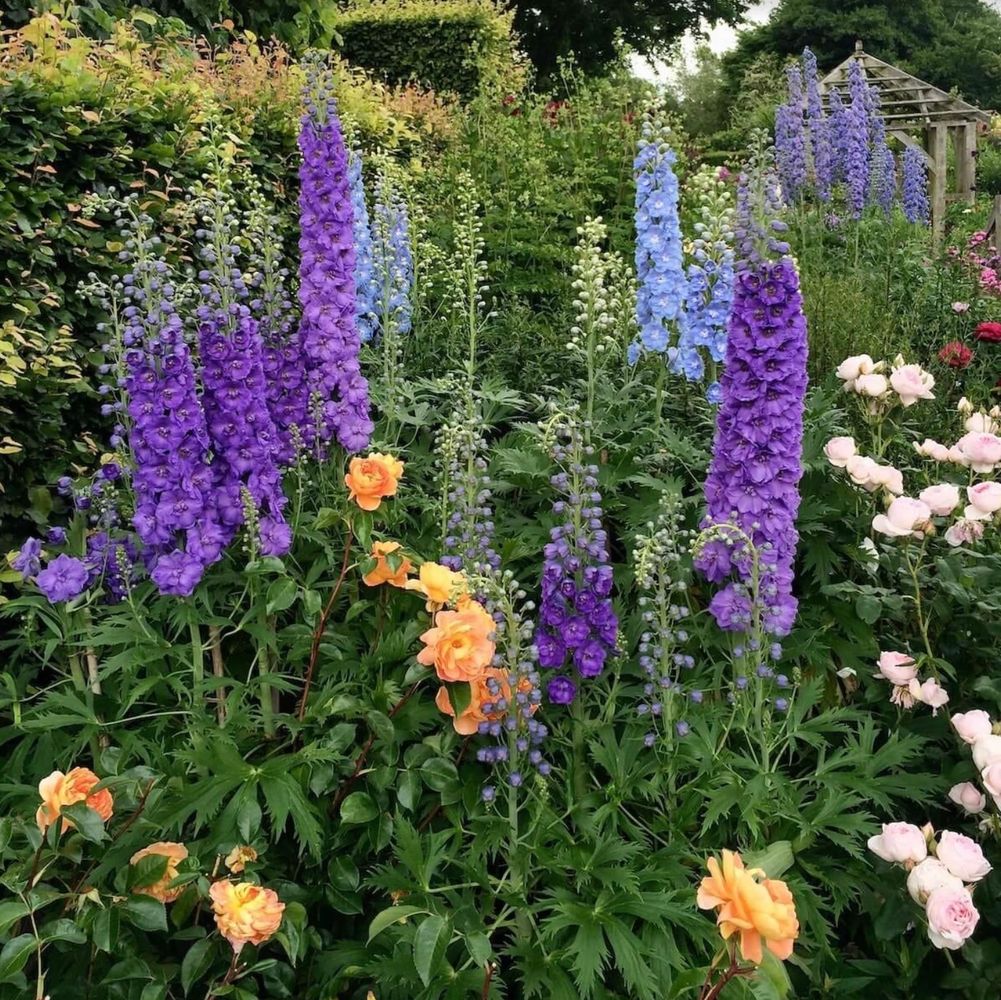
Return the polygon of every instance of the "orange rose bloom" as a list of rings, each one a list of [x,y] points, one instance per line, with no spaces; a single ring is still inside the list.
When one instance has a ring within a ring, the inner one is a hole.
[[[417,656],[418,662],[426,666],[433,666],[441,680],[454,682],[480,679],[492,662],[496,646],[490,637],[496,625],[481,605],[472,600],[464,611],[439,611],[435,617],[435,626],[419,636],[425,647]]]
[[[760,869],[746,870],[738,853],[723,850],[722,865],[713,857],[706,862],[710,875],[702,880],[697,897],[698,907],[705,909],[716,908],[718,925],[724,941],[738,933],[740,953],[745,960],[758,964],[763,960],[762,942],[779,960],[786,960],[791,954],[799,929],[793,898],[785,882],[758,878],[764,874]]]
[[[258,946],[271,938],[279,928],[285,906],[274,891],[251,883],[233,883],[220,879],[211,885],[210,894],[216,924],[219,931],[229,942],[237,955],[247,942]]]
[[[507,671],[489,667],[482,677],[470,682],[470,702],[457,718],[451,702],[448,689],[444,686],[440,687],[435,700],[440,711],[453,718],[453,726],[456,732],[466,736],[475,734],[481,722],[501,720],[507,712],[483,713],[483,706],[504,697],[510,705],[512,694]],[[531,681],[526,677],[519,681],[519,689],[527,694],[531,689]],[[499,684],[499,692],[495,694],[491,692],[488,681],[492,679]]]
[[[60,771],[54,771],[39,783],[39,793],[43,802],[36,812],[36,822],[43,833],[59,815],[62,807],[83,801],[106,822],[113,814],[113,799],[109,789],[102,789],[91,796],[90,791],[100,780],[96,774],[87,768],[75,768],[66,774]],[[66,832],[74,824],[67,818],[62,819],[62,832]]]
[[[143,858],[153,855],[163,856],[168,859],[167,866],[163,876],[156,882],[149,885],[134,887],[136,893],[149,895],[166,904],[174,901],[183,893],[184,886],[170,887],[170,883],[178,877],[177,864],[188,857],[188,851],[184,845],[173,842],[157,842],[135,853],[130,860],[130,865],[135,865]]]
[[[427,602],[426,606],[428,611],[433,611],[454,600],[459,600],[466,592],[466,579],[462,573],[453,571],[435,562],[424,562],[420,568],[417,580],[407,581],[407,589],[417,591],[424,595]]]
[[[244,871],[247,863],[252,863],[258,859],[258,853],[252,846],[242,845],[234,848],[225,858],[224,862],[230,872],[238,874]]]
[[[382,498],[396,494],[398,483],[403,474],[404,464],[391,456],[372,452],[367,458],[356,457],[351,459],[348,473],[345,477],[345,484],[350,492],[350,497],[362,510],[371,511],[378,509]]]
[[[372,587],[387,583],[393,586],[402,588],[407,585],[407,576],[413,568],[411,561],[401,556],[402,560],[398,569],[393,570],[388,561],[387,556],[401,549],[400,543],[389,541],[376,541],[373,545],[371,555],[376,561],[376,567],[370,572],[363,575],[362,579],[365,584]]]

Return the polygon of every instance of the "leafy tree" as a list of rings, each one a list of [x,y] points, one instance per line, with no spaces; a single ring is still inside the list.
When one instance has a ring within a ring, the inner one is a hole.
[[[747,0],[603,0],[599,3],[594,0],[515,0],[516,15],[515,26],[531,59],[543,76],[555,69],[558,58],[573,52],[579,64],[588,70],[599,69],[614,58],[617,35],[642,54],[662,53],[671,43],[691,28],[698,28],[702,22],[737,24],[747,7]]]
[[[942,88],[955,89],[971,101],[987,108],[1001,104],[1001,15],[980,0],[912,0],[907,4],[892,0],[782,0],[767,23],[742,34],[736,49],[723,58],[726,89],[731,96],[738,91],[744,72],[757,57],[765,53],[784,57],[798,54],[809,44],[824,71],[832,68],[852,53],[857,38],[862,40],[868,52]]]

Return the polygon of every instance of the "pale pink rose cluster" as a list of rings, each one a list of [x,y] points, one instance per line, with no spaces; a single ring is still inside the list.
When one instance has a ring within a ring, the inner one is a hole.
[[[922,829],[910,823],[897,822],[882,825],[882,832],[868,840],[868,849],[884,860],[907,869],[907,889],[913,900],[925,909],[929,938],[936,948],[958,950],[972,935],[980,918],[972,897],[973,886],[993,870],[978,843],[965,835],[943,830],[936,842],[935,833],[930,824]]]
[[[892,703],[903,709],[910,709],[917,703],[925,704],[932,709],[933,715],[950,700],[948,693],[935,678],[928,678],[921,682],[918,677],[918,669],[914,659],[909,655],[896,651],[885,651],[880,653],[877,663],[878,671],[875,677],[889,681],[892,687],[890,699]]]
[[[958,486],[950,483],[942,483],[925,488],[916,498],[897,496],[891,501],[886,511],[874,516],[872,524],[873,530],[891,538],[921,538],[934,531],[932,517],[948,517],[961,505],[962,495]],[[949,545],[956,547],[975,542],[983,536],[986,522],[992,521],[1001,509],[1001,482],[984,482],[966,488],[966,504],[960,517],[945,530],[945,538]]]
[[[935,382],[934,377],[916,364],[906,364],[899,355],[892,364],[890,375],[885,374],[887,366],[885,361],[876,362],[867,354],[846,358],[837,368],[837,376],[842,380],[845,391],[853,392],[875,404],[889,402],[891,393],[895,393],[902,406],[908,407],[921,400],[930,400],[935,398],[932,392]]]
[[[997,808],[1001,811],[1001,735],[995,732],[994,722],[985,710],[975,709],[962,713],[956,713],[951,718],[952,725],[960,739],[969,746],[975,767],[979,773],[981,784]],[[950,799],[970,814],[979,814],[986,808],[987,800],[977,787],[968,781],[954,786],[949,793]]]
[[[885,466],[868,457],[858,454],[856,444],[852,437],[835,437],[828,441],[824,449],[825,455],[832,466],[844,469],[854,483],[871,493],[882,488],[895,495],[900,495],[904,490],[902,473],[893,466]]]

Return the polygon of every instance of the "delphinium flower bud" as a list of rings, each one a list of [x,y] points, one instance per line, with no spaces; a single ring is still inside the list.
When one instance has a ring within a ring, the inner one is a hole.
[[[375,332],[377,320],[375,309],[377,286],[373,273],[373,262],[372,231],[369,220],[363,174],[363,160],[360,149],[353,147],[348,150],[348,173],[351,197],[355,259],[356,319],[360,342],[365,343],[371,340]]]
[[[720,180],[716,169],[708,167],[700,170],[692,179],[691,187],[698,200],[699,208],[687,277],[685,308],[680,326],[678,352],[673,367],[691,381],[701,380],[705,374],[705,360],[701,351],[707,351],[714,366],[724,360],[726,345],[726,327],[732,299],[734,274],[733,227],[733,201],[729,187]]]
[[[830,124],[824,113],[819,87],[817,61],[815,56],[810,49],[806,48],[803,53],[802,61],[806,91],[807,111],[814,184],[818,198],[824,202],[830,199],[832,181],[832,162]]]
[[[549,728],[535,716],[542,702],[532,611],[534,607],[510,572],[469,577],[470,588],[480,594],[496,625],[494,637],[496,648],[495,665],[484,685],[472,685],[474,697],[479,690],[484,700],[478,707],[480,718],[479,733],[495,739],[494,745],[478,748],[477,759],[484,763],[504,766],[507,770],[507,784],[516,788],[523,784],[526,776],[534,771],[543,778],[549,775],[551,766],[544,756],[542,748]],[[491,786],[484,789],[484,799],[490,801],[487,791]]]
[[[927,176],[925,160],[921,151],[908,145],[903,154],[902,161],[902,209],[907,220],[912,223],[927,223],[929,216],[929,206],[927,190]]]
[[[592,678],[601,673],[608,657],[616,652],[618,621],[611,603],[612,569],[608,562],[607,535],[601,525],[602,510],[597,467],[589,462],[590,448],[585,448],[579,429],[573,421],[555,418],[551,426],[554,438],[552,452],[560,470],[551,480],[559,496],[553,507],[559,522],[550,532],[550,542],[545,546],[539,626],[536,635],[540,665],[546,669],[561,670],[571,661],[582,678]]]
[[[246,520],[245,490],[260,516],[258,543],[262,554],[276,556],[286,554],[292,541],[282,512],[286,503],[278,461],[281,449],[279,437],[267,405],[267,388],[264,373],[264,346],[259,326],[250,313],[248,286],[237,263],[240,249],[236,243],[236,221],[226,179],[220,175],[217,188],[199,202],[206,228],[200,230],[202,268],[199,272],[201,299],[197,312],[204,408],[211,444],[215,504],[222,533],[223,544],[227,544]]]
[[[346,151],[328,74],[312,72],[298,141],[303,160],[300,169],[300,296],[302,314],[298,335],[300,358],[306,373],[307,398],[303,401],[301,430],[308,448],[320,454],[333,435],[347,451],[360,451],[368,445],[372,432],[367,381],[361,373],[359,357],[360,343],[357,327],[353,217]]]
[[[646,121],[634,163],[634,174],[636,182],[635,211],[636,240],[635,259],[638,284],[636,307],[639,350],[666,354],[674,338],[671,327],[681,316],[685,294],[685,282],[678,203],[679,189],[674,167],[677,157],[671,146],[672,137],[669,127],[657,121]],[[630,357],[637,357],[639,352],[633,348]]]
[[[717,536],[699,549],[696,565],[712,582],[722,582],[734,574],[738,577],[715,595],[709,607],[721,628],[740,632],[759,620],[764,633],[787,635],[795,618],[796,601],[792,594],[793,564],[798,537],[794,526],[799,506],[804,401],[806,386],[806,324],[795,263],[785,254],[773,260],[759,253],[738,263],[734,301],[730,319],[722,404],[718,412],[712,459],[705,489],[709,515],[702,527],[721,529]],[[747,228],[764,232],[761,222]]]
[[[656,520],[648,524],[646,533],[637,537],[634,559],[636,585],[641,594],[639,601],[643,625],[638,649],[640,665],[645,675],[642,699],[637,711],[655,729],[662,728],[668,740],[688,734],[688,724],[683,718],[685,710],[684,688],[680,679],[683,669],[694,667],[694,659],[682,651],[685,634],[680,624],[688,617],[686,572],[683,562],[683,551],[690,534],[684,530],[680,498],[670,493],[664,493]],[[692,692],[692,702],[702,701],[701,693]]]

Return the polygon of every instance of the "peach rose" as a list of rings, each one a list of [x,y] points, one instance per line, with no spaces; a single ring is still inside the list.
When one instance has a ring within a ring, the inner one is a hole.
[[[229,942],[235,953],[239,954],[245,944],[260,945],[272,937],[280,927],[285,906],[274,891],[251,883],[232,883],[226,880],[219,880],[212,884],[209,891],[216,924],[219,931]]]
[[[992,433],[966,433],[957,443],[955,447],[962,457],[963,464],[967,465],[976,473],[990,473],[1001,461],[1001,439]]]
[[[962,880],[951,874],[944,864],[935,858],[928,857],[915,866],[908,875],[906,882],[908,891],[914,901],[923,906],[930,893],[939,888],[948,887],[959,889],[965,888]]]
[[[914,659],[906,654],[895,651],[880,652],[878,663],[879,675],[896,685],[906,685],[917,676],[917,669]]]
[[[957,734],[965,743],[973,745],[981,738],[992,734],[992,721],[990,715],[985,710],[972,710],[965,713],[956,713],[952,715],[950,721]]]
[[[930,458],[938,462],[945,462],[949,460],[949,448],[944,445],[927,437],[922,444],[914,443],[915,451],[921,456]]]
[[[170,883],[178,877],[177,865],[188,857],[188,850],[183,844],[172,842],[157,842],[136,852],[130,859],[130,864],[135,865],[142,859],[149,856],[161,856],[167,858],[167,865],[163,876],[152,884],[134,887],[136,893],[148,895],[166,904],[174,901],[183,893],[184,886],[171,887]]]
[[[113,797],[107,788],[91,794],[91,790],[100,780],[92,770],[78,767],[65,774],[56,770],[40,782],[38,787],[42,802],[36,813],[36,821],[40,830],[44,831],[58,817],[63,806],[84,802],[99,815],[102,821],[107,822],[113,812]],[[74,826],[68,818],[63,818],[61,830],[65,832]]]
[[[962,782],[951,787],[948,794],[949,799],[963,809],[966,813],[974,815],[983,812],[986,806],[986,798],[972,782]],[[1001,764],[994,766],[999,768],[998,776],[1001,780]]]
[[[351,459],[348,472],[345,476],[345,484],[349,490],[349,499],[355,502],[363,511],[375,511],[380,505],[382,498],[396,495],[399,480],[403,476],[404,464],[391,456],[372,452],[367,458],[355,457]]]
[[[829,463],[838,468],[844,468],[848,460],[857,454],[856,445],[853,438],[848,436],[833,437],[825,446],[824,451]]]
[[[956,547],[974,542],[980,539],[984,533],[984,524],[979,520],[972,520],[968,518],[961,518],[952,524],[946,531],[944,535],[946,542],[951,546]]]
[[[934,377],[916,364],[900,365],[892,371],[890,378],[890,385],[900,398],[901,404],[907,408],[922,399],[931,400],[935,398],[931,391],[935,383]]]
[[[928,487],[921,491],[918,498],[929,507],[933,515],[940,516],[947,516],[960,504],[960,495],[958,487],[952,484],[941,484]]]
[[[362,579],[365,584],[372,587],[387,583],[393,586],[402,588],[406,586],[408,575],[413,567],[409,559],[400,553],[400,561],[398,567],[394,570],[386,556],[401,551],[401,543],[389,541],[377,541],[373,544],[371,555],[376,561],[376,565],[370,572],[363,575]]]
[[[968,889],[945,886],[931,891],[926,902],[926,914],[929,926],[929,938],[935,947],[956,950],[960,948],[973,934],[979,919],[979,914],[974,905]]]
[[[457,600],[459,596],[467,593],[467,585],[465,576],[437,563],[428,561],[421,565],[417,579],[408,581],[405,588],[423,594],[427,602],[427,610],[432,611]]]
[[[469,703],[457,718],[446,686],[440,687],[435,699],[436,705],[443,713],[453,718],[453,726],[456,732],[462,735],[472,735],[477,733],[481,723],[500,720],[507,714],[507,710],[494,710],[494,706],[501,698],[511,705],[512,694],[507,671],[489,667],[479,679],[469,682],[470,696]],[[527,694],[532,690],[531,681],[526,677],[519,680],[519,690]],[[486,712],[483,706],[490,706],[492,711]]]
[[[909,681],[908,690],[913,699],[932,708],[933,715],[937,715],[937,710],[949,702],[949,695],[934,678],[929,678],[920,683],[916,678]]]
[[[965,517],[970,520],[986,520],[991,518],[997,511],[1001,510],[1001,483],[993,482],[982,482],[967,488],[967,496],[969,503],[965,510]]]
[[[229,871],[235,874],[239,874],[243,872],[248,863],[252,863],[258,859],[258,853],[252,846],[246,845],[238,845],[228,854],[224,860],[225,865]]]
[[[950,831],[944,831],[941,835],[935,852],[937,857],[946,867],[950,873],[968,883],[977,882],[990,873],[992,867],[985,857],[979,844],[968,836]]]
[[[929,524],[931,517],[931,511],[925,502],[907,497],[897,497],[890,504],[885,514],[876,514],[871,525],[875,531],[893,537],[922,537]]]
[[[925,859],[928,855],[927,841],[924,832],[915,825],[902,822],[882,824],[882,833],[869,838],[867,845],[870,850],[885,861],[903,865],[909,869]]]
[[[785,961],[791,954],[799,929],[793,897],[784,881],[764,879],[762,871],[745,869],[739,854],[724,849],[721,863],[715,858],[708,858],[709,876],[701,880],[696,903],[702,909],[717,909],[717,924],[724,941],[738,933],[740,953],[747,962],[759,963],[764,959],[762,944],[779,959]]]
[[[493,620],[477,602],[471,600],[463,611],[439,611],[435,617],[435,626],[419,636],[425,647],[417,656],[418,662],[429,667],[433,666],[440,680],[455,682],[470,682],[480,678],[491,664],[495,651],[495,645],[491,637],[496,628]]]

